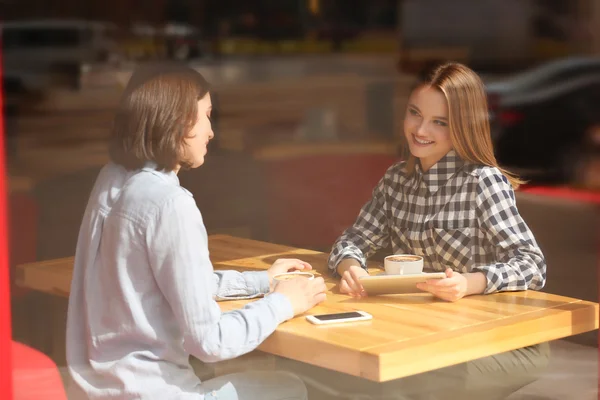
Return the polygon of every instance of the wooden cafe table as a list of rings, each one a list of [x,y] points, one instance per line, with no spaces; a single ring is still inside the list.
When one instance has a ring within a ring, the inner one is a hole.
[[[337,292],[337,282],[326,273],[326,254],[319,252],[222,235],[214,235],[209,238],[210,255],[215,269],[265,270],[278,258],[299,258],[311,263],[317,272],[325,278],[329,291],[327,301],[309,311],[310,314],[357,310],[363,310],[373,315],[373,320],[355,323],[326,326],[313,326],[301,316],[284,323],[258,348],[262,351],[379,382],[386,381],[436,369],[534,344],[558,339],[593,330],[598,328],[598,304],[536,291],[504,293],[467,297],[453,304],[434,299],[430,294],[393,295],[355,299]],[[17,278],[20,285],[60,296],[68,296],[74,258],[60,259],[19,265]],[[223,310],[238,309],[253,300],[219,302]]]

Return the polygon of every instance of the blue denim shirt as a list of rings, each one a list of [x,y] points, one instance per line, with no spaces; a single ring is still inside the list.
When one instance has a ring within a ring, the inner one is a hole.
[[[214,271],[209,256],[207,235],[201,215],[190,192],[180,186],[176,173],[155,170],[154,164],[137,171],[129,171],[111,162],[102,169],[92,191],[83,219],[78,239],[67,321],[67,362],[74,383],[71,392],[93,399],[204,399],[202,385],[188,362],[190,354],[205,362],[213,362],[233,358],[253,350],[284,321],[293,317],[293,310],[288,298],[278,293],[272,293],[242,309],[223,313],[215,300],[230,298],[257,297],[270,291],[267,272]]]

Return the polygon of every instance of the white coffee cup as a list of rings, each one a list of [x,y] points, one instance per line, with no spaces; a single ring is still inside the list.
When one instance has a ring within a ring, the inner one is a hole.
[[[423,272],[423,257],[411,254],[396,254],[385,257],[384,262],[384,266],[386,274],[401,275],[419,274]]]

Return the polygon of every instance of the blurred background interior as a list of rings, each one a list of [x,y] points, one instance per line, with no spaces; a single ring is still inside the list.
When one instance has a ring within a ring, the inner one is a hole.
[[[202,72],[213,87],[215,141],[211,142],[206,164],[198,170],[182,172],[179,179],[194,195],[209,231],[326,251],[343,229],[351,224],[384,171],[395,161],[409,89],[421,70],[448,59],[465,63],[480,73],[486,83],[496,155],[501,164],[529,181],[517,194],[518,206],[549,260],[546,291],[598,302],[600,171],[600,0],[250,0],[0,0],[4,107],[10,192],[11,265],[73,255],[85,203],[99,169],[108,161],[107,140],[117,100],[133,69],[139,63],[167,59],[183,61]],[[516,399],[596,399],[598,394],[597,331],[556,344],[554,365],[545,380],[512,396]],[[64,300],[14,286],[12,292],[14,337],[51,356],[60,367],[64,367]]]

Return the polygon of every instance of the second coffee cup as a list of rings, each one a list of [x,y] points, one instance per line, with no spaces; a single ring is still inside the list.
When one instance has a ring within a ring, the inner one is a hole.
[[[384,263],[384,267],[387,274],[401,275],[418,274],[423,273],[423,257],[417,255],[405,254],[396,254],[385,257]]]

